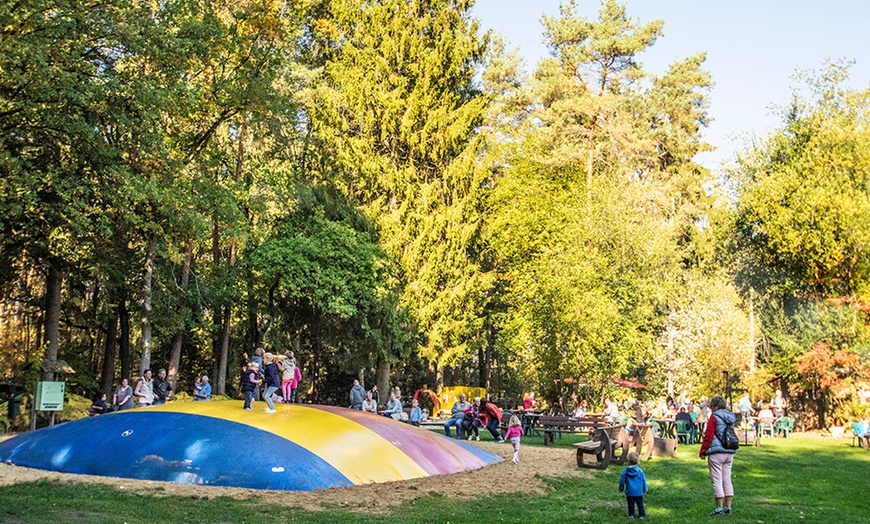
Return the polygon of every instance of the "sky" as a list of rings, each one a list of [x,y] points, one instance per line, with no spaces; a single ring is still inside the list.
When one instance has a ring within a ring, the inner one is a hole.
[[[663,36],[648,50],[637,56],[645,71],[657,75],[664,74],[671,63],[702,51],[708,52],[705,67],[712,75],[715,85],[709,94],[712,123],[704,132],[704,139],[717,149],[700,155],[695,159],[710,170],[733,158],[751,137],[765,135],[782,123],[774,108],[788,103],[794,88],[800,85],[794,79],[795,72],[821,69],[826,59],[845,59],[854,61],[848,86],[861,89],[870,88],[870,2],[862,0],[776,0],[628,0],[627,11],[632,20],[646,23],[655,19],[664,20]],[[543,28],[540,23],[541,14],[555,15],[559,13],[560,0],[477,0],[473,12],[483,28],[501,32],[510,43],[509,48],[519,46],[529,73],[548,52],[542,41]],[[596,20],[600,4],[599,0],[576,0],[579,15]]]

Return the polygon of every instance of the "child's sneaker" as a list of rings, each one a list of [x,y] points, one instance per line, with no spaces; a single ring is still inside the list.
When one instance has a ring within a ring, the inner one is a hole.
[[[727,514],[731,514],[731,508],[729,507],[723,507],[724,514],[729,515]]]
[[[476,436],[476,441],[480,441],[480,436],[478,436],[480,435]]]
[[[720,507],[716,507],[710,514],[712,516],[719,516],[724,515],[726,514],[724,509]]]

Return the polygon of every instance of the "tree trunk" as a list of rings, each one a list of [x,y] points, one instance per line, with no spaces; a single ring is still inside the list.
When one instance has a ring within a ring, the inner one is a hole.
[[[479,386],[485,389],[489,393],[491,382],[492,357],[494,353],[494,349],[496,332],[495,328],[491,322],[487,319],[486,326],[486,344],[479,352]]]
[[[156,236],[152,234],[148,241],[146,249],[145,270],[142,287],[142,295],[143,301],[141,311],[142,318],[141,320],[142,352],[140,361],[139,376],[144,375],[145,370],[149,369],[151,365],[151,355],[152,335],[151,328],[152,298],[152,281],[154,260],[156,248]]]
[[[225,306],[223,310],[222,328],[221,332],[220,353],[218,364],[218,368],[216,389],[218,395],[222,395],[226,394],[227,375],[230,334],[231,306]]]
[[[120,300],[118,314],[120,327],[119,354],[121,362],[121,378],[129,378],[132,385],[132,371],[133,359],[130,338],[130,317],[127,305],[126,298]]]
[[[223,330],[222,322],[223,318],[222,305],[215,304],[212,314],[212,371],[211,373],[216,393],[220,375],[219,372],[221,349],[221,334]],[[216,214],[212,220],[212,261],[215,274],[219,274],[221,257],[219,224]]]
[[[385,404],[389,400],[388,395],[390,384],[390,376],[391,372],[390,368],[390,364],[383,355],[380,355],[378,360],[377,369],[377,379],[376,381],[380,398],[381,404]]]
[[[177,391],[177,377],[180,364],[183,335],[186,327],[183,324],[174,337],[170,352],[168,371],[168,380],[173,391]],[[191,263],[192,248],[193,240],[189,239],[185,245],[184,254],[184,259],[182,268],[180,285],[182,293],[179,303],[178,310],[183,311],[187,306],[186,291],[188,286]]]
[[[588,153],[586,165],[586,181],[587,203],[591,203],[592,197],[593,165],[594,167],[594,141],[592,137],[592,132],[590,127],[590,137],[588,141]]]
[[[106,332],[106,338],[102,362],[101,383],[100,390],[105,393],[110,397],[115,378],[114,373],[117,353],[116,348],[117,344],[118,322],[118,312],[114,312],[108,324]]]
[[[253,349],[260,346],[260,337],[258,323],[257,307],[255,297],[254,285],[252,272],[248,270],[247,281],[247,306],[248,328],[248,348]]]
[[[61,298],[63,275],[58,262],[50,259],[46,281],[45,302],[45,325],[44,323],[45,334],[44,338],[47,344],[44,360],[48,362],[53,362],[57,360],[59,347],[59,323],[61,304]],[[54,371],[45,371],[42,376],[42,381],[49,381],[54,380]]]

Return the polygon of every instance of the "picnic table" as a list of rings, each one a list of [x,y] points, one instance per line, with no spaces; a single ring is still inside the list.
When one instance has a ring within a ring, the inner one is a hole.
[[[652,429],[652,424],[636,424],[633,428],[631,434],[630,447],[638,454],[641,461],[645,461],[649,459],[653,452],[654,446],[654,433]]]
[[[675,419],[667,419],[659,418],[657,419],[649,419],[649,421],[657,424],[660,428],[662,437],[672,439],[676,438],[675,433]]]
[[[619,465],[624,464],[630,448],[631,442],[622,425],[602,427],[595,429],[589,441],[572,444],[577,449],[577,461],[578,467],[585,468],[604,470],[612,463]],[[586,462],[586,456],[595,456],[595,462]]]
[[[548,445],[553,442],[556,435],[561,435],[562,432],[574,433],[580,431],[591,431],[608,426],[609,422],[605,418],[590,417],[542,416],[538,418],[538,422],[543,432],[543,441],[544,445]]]

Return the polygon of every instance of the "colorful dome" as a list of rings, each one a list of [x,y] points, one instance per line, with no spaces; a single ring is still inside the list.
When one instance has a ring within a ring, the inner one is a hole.
[[[474,470],[501,461],[500,457],[469,444],[384,417],[350,409],[319,405],[277,404],[275,414],[264,413],[260,402],[256,411],[243,411],[241,401],[172,402],[165,405],[119,412],[70,422],[24,434],[0,443],[0,460],[10,464],[58,472],[217,486],[283,490],[306,490],[393,481]]]

